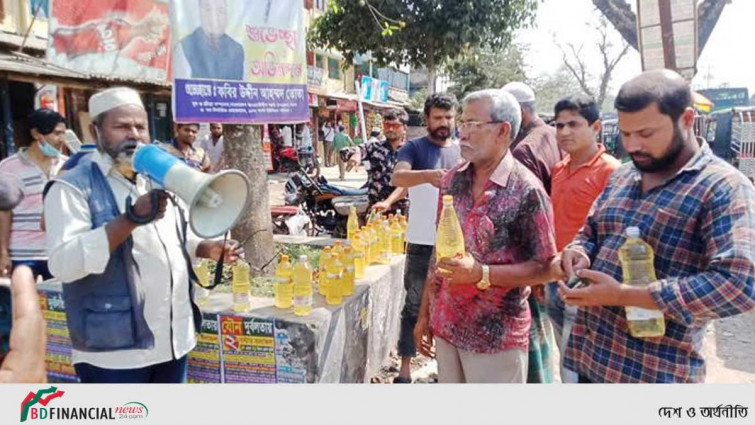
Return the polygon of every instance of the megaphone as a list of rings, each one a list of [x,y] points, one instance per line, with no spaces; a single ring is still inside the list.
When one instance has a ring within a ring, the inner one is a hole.
[[[235,225],[247,207],[250,184],[245,175],[236,170],[228,170],[212,175],[200,172],[182,162],[172,154],[157,145],[143,145],[135,151],[132,161],[133,169],[179,197],[189,206],[189,223],[193,232],[200,237],[207,238],[217,237],[224,234]]]

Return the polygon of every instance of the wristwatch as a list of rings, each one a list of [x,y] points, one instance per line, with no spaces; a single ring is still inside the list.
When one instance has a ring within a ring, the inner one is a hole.
[[[482,265],[482,278],[476,285],[477,289],[483,291],[487,290],[491,286],[490,277],[490,270],[488,265]]]

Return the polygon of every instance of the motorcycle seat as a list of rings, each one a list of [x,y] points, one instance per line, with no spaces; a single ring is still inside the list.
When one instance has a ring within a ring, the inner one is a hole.
[[[369,202],[367,196],[340,196],[332,199],[331,201],[338,214],[343,215],[348,215],[350,207],[353,205],[356,209],[357,214],[362,214],[366,212],[369,206]]]
[[[362,196],[367,195],[369,189],[365,188],[361,188],[357,189],[340,187],[325,183],[320,185],[321,190],[324,192],[328,192],[333,193],[339,196]]]

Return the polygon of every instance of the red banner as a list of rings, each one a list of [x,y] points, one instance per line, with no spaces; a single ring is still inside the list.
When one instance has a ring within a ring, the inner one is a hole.
[[[136,78],[166,81],[170,64],[170,20],[168,3],[163,0],[55,0],[52,4],[49,40],[48,59],[61,66],[81,72],[90,73],[99,73],[129,78]]]

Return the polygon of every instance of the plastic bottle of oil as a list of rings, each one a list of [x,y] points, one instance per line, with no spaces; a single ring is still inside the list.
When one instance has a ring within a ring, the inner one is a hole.
[[[402,230],[401,238],[402,240],[403,252],[405,255],[406,251],[406,235],[408,227],[408,224],[406,216],[400,216],[399,218],[399,222],[401,226]]]
[[[364,240],[366,256],[366,261],[365,265],[370,265],[374,263],[376,247],[373,241],[373,228],[374,224],[370,223],[365,227],[364,232]]]
[[[453,205],[453,197],[446,194],[443,198],[443,206],[440,218],[438,224],[436,239],[436,258],[452,258],[456,255],[465,253],[464,235]]]
[[[330,246],[326,246],[320,256],[319,260],[318,269],[319,276],[318,281],[318,293],[323,296],[327,295],[325,289],[327,284],[326,275],[326,269],[327,265],[330,261],[332,256],[332,249]]]
[[[238,312],[247,312],[250,308],[250,294],[251,288],[250,273],[250,269],[247,263],[241,260],[238,260],[232,269],[232,279],[233,311]]]
[[[343,265],[340,260],[340,254],[333,254],[330,261],[326,265],[326,292],[325,296],[327,305],[336,305],[342,302],[342,290],[341,280]]]
[[[372,226],[371,230],[371,234],[373,249],[373,256],[372,263],[376,264],[380,263],[381,246],[379,233],[380,231],[380,221],[376,221]]]
[[[313,299],[312,276],[312,269],[309,263],[306,255],[301,255],[293,270],[293,298],[294,314],[297,316],[306,316],[312,311]]]
[[[624,284],[643,287],[657,280],[654,267],[654,253],[652,247],[640,238],[640,229],[636,227],[628,227],[625,232],[626,240],[619,250],[619,255],[622,266]],[[633,307],[625,307],[626,314],[629,331],[631,335],[638,338],[656,337],[665,335],[665,323],[662,311]]]
[[[355,234],[359,229],[359,221],[356,210],[355,206],[351,205],[349,209],[349,214],[347,224],[347,236],[348,240],[353,242],[353,238]]]
[[[293,306],[293,285],[292,281],[293,265],[290,263],[288,255],[282,255],[278,264],[275,270],[275,275],[276,281],[274,289],[275,299],[275,307],[282,309],[287,309]]]
[[[360,279],[364,277],[365,261],[365,256],[364,233],[360,230],[355,237],[352,248],[353,249],[355,272],[355,278]]]
[[[403,240],[402,236],[403,230],[401,226],[398,218],[394,218],[390,226],[391,242],[391,251],[393,255],[403,255]]]
[[[391,260],[391,236],[389,222],[386,218],[380,223],[379,232],[379,245],[380,249],[379,264],[390,264]]]
[[[351,246],[345,246],[342,258],[343,270],[341,282],[341,288],[342,296],[349,296],[353,294],[355,289],[355,254]]]
[[[211,292],[211,291],[205,288],[209,286],[210,274],[208,259],[203,259],[194,267],[194,271],[197,276],[199,285],[194,291],[195,302],[200,305],[204,304],[207,300]]]

